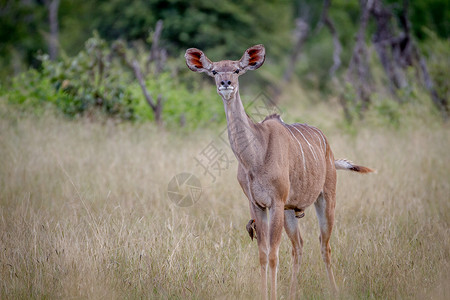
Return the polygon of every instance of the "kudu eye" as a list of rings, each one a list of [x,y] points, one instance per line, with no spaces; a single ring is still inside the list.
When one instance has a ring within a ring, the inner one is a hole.
[[[213,70],[212,73],[214,75],[218,74],[217,73],[217,71]]]
[[[236,69],[234,73],[238,74],[240,70],[238,69]]]

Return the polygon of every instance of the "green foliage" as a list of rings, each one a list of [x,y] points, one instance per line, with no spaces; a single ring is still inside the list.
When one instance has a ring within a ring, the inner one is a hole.
[[[329,75],[329,70],[333,64],[333,43],[328,32],[322,30],[318,35],[311,38],[315,41],[306,47],[305,48],[305,55],[300,60],[296,69],[296,73],[306,86],[312,89],[318,89],[323,91],[327,86]],[[314,69],[314,73],[310,71]]]
[[[120,38],[128,40],[143,39],[147,37],[149,29],[153,28],[157,20],[161,19],[164,23],[164,30],[162,36],[165,45],[174,56],[187,48],[195,47],[207,50],[211,59],[220,59],[224,57],[239,58],[245,48],[254,44],[265,43],[273,55],[280,56],[287,46],[286,41],[289,37],[289,31],[292,26],[292,16],[290,12],[290,3],[284,0],[266,1],[245,0],[221,1],[199,0],[193,2],[177,0],[168,1],[156,0],[140,0],[134,1],[114,0],[112,1],[99,1],[99,5],[96,9],[102,17],[95,20],[100,34],[110,40]]]
[[[70,97],[61,90],[55,90],[54,86],[50,79],[44,76],[36,70],[32,69],[19,75],[13,79],[9,88],[7,89],[3,84],[0,88],[0,95],[6,98],[7,102],[19,110],[32,112],[39,115],[49,106],[62,102],[70,101]]]
[[[382,123],[391,125],[395,128],[398,128],[400,124],[401,115],[399,103],[387,98],[383,98],[378,101],[374,101],[373,108],[377,114],[377,118],[375,119],[381,120]]]
[[[450,101],[450,83],[448,79],[448,75],[450,68],[450,39],[442,40],[444,39],[439,39],[435,33],[429,30],[425,30],[429,40],[431,41],[430,44],[426,44],[425,53],[427,57],[427,61],[430,74],[434,81],[435,88],[439,96]]]
[[[162,19],[164,23],[162,43],[169,48],[171,55],[176,56],[188,47],[198,47],[208,51],[213,60],[224,57],[239,57],[243,49],[251,44],[264,43],[273,57],[279,59],[286,56],[290,47],[290,37],[294,24],[293,19],[300,15],[306,17],[311,28],[315,28],[320,17],[323,2],[308,0],[303,1],[269,0],[264,1],[248,0],[217,1],[201,0],[193,1],[173,0],[169,1],[155,0],[96,0],[90,1],[62,0],[59,7],[60,43],[63,52],[73,55],[80,51],[84,42],[95,28],[109,42],[120,38],[130,41],[146,39],[149,31],[154,27],[157,20]],[[4,71],[14,67],[10,62],[19,60],[27,65],[38,62],[34,59],[37,50],[46,51],[46,38],[49,30],[47,9],[42,0],[17,1],[5,0],[0,6],[0,65]],[[447,38],[450,31],[450,15],[449,2],[445,0],[418,0],[409,2],[410,19],[415,35],[422,40],[426,40],[425,27],[434,31],[442,38]],[[334,20],[344,47],[344,53],[352,42],[359,18],[359,5],[357,1],[333,0],[330,10],[330,16]],[[403,6],[398,1],[389,0],[385,2],[399,12]]]
[[[212,88],[210,89],[206,88],[200,89],[197,85],[192,89],[196,92],[191,91],[182,83],[176,82],[168,73],[164,73],[156,79],[147,79],[146,85],[153,99],[157,99],[158,95],[162,95],[163,103],[163,112],[162,114],[164,123],[169,127],[175,128],[182,125],[189,129],[208,126],[212,123],[223,123],[225,120],[223,109],[223,104],[219,97]],[[130,88],[131,93],[134,100],[132,107],[136,113],[135,117],[139,120],[154,120],[154,116],[142,94],[141,90],[136,82]]]
[[[44,49],[45,45],[41,33],[39,32],[40,26],[45,16],[43,5],[32,1],[0,1],[0,78],[6,78],[12,71],[16,72],[21,71],[29,65],[36,65],[35,54],[39,49]]]
[[[145,40],[159,19],[163,20],[164,26],[161,42],[164,47],[168,48],[170,54],[176,57],[187,48],[196,47],[207,50],[212,59],[220,59],[224,57],[239,58],[245,48],[255,44],[264,43],[273,57],[281,58],[289,48],[288,40],[293,26],[290,2],[285,0],[263,1],[248,0],[218,1],[201,0],[191,1],[173,0],[169,1],[155,0],[138,0],[134,1],[118,0],[98,0],[90,1],[62,0],[59,10],[60,39],[61,53],[76,54],[91,34],[92,30],[97,30],[106,41],[111,42],[119,38],[128,41]],[[2,58],[0,64],[12,68],[10,63],[13,53],[19,53],[18,59],[29,66],[38,50],[47,52],[46,37],[49,31],[47,8],[39,0],[21,1],[7,0],[8,4],[4,6],[0,4],[0,52]]]
[[[450,37],[450,2],[447,0],[415,0],[410,2],[410,19],[415,36],[422,40],[426,40],[428,36],[427,27],[436,32],[439,37],[444,39]]]
[[[112,58],[111,51],[104,40],[100,39],[95,35],[86,42],[84,50],[74,57],[55,62],[50,61],[47,55],[41,56],[42,64],[42,75],[50,80],[54,85],[56,91],[65,93],[67,97],[58,100],[56,103],[59,109],[67,115],[74,116],[88,112],[94,108],[98,108],[108,115],[125,119],[134,119],[134,113],[132,107],[132,99],[127,89],[127,79],[117,60]]]
[[[307,41],[303,47],[301,57],[296,69],[296,72],[298,76],[306,86],[312,89],[317,89],[323,92],[330,91],[329,87],[330,83],[329,71],[333,64],[333,55],[334,47],[332,37],[328,28],[321,24],[319,24],[323,6],[323,2],[309,0],[302,3],[300,8],[311,13],[306,18],[310,27],[310,33]],[[350,60],[354,44],[354,39],[359,23],[360,6],[358,2],[343,0],[333,1],[329,11],[329,16],[335,26],[342,48],[342,52],[340,56],[341,62],[341,66],[337,71],[338,74],[345,70]]]
[[[253,87],[279,83],[293,46],[294,19],[300,16],[310,25],[310,33],[302,49],[295,74],[310,91],[317,90],[324,94],[334,93],[328,72],[332,64],[333,43],[327,27],[318,27],[324,1],[304,0],[300,1],[284,0],[242,0],[220,1],[198,0],[193,1],[167,0],[95,0],[91,1],[61,0],[59,10],[59,30],[60,60],[52,63],[46,55],[49,28],[48,10],[43,0],[16,1],[7,0],[0,4],[0,91],[9,102],[38,111],[49,104],[70,117],[98,112],[111,117],[126,120],[153,120],[153,113],[146,101],[132,71],[108,46],[119,38],[125,41],[127,50],[142,66],[149,55],[149,33],[160,18],[164,23],[160,45],[168,50],[168,60],[162,73],[156,76],[144,70],[147,88],[155,100],[161,95],[163,102],[163,121],[168,127],[183,124],[190,128],[224,120],[222,104],[210,85],[203,85],[201,76],[190,74],[184,64],[183,54],[187,47],[202,48],[211,60],[239,59],[246,47],[259,43],[265,44],[267,52],[266,65],[257,72],[242,78],[242,86]],[[450,88],[447,73],[450,68],[449,55],[450,10],[448,0],[409,0],[409,16],[414,34],[427,57],[429,70],[440,98],[450,99]],[[341,78],[348,66],[354,44],[354,37],[359,25],[360,5],[359,1],[333,0],[328,14],[333,21],[343,47],[341,56],[342,64],[336,75]],[[371,108],[388,123],[397,122],[399,108],[386,97],[383,101],[375,102]],[[344,87],[343,98],[347,103],[349,117],[359,119],[361,107],[351,88]],[[393,9],[394,15],[398,16],[404,7],[402,1],[386,0],[382,2]],[[382,88],[386,83],[373,64],[375,85]],[[374,26],[371,22],[367,34],[368,41]],[[40,71],[30,70],[18,75],[31,66]],[[89,40],[93,30],[100,32]]]
[[[57,62],[50,61],[47,55],[40,56],[42,66],[40,71],[31,69],[12,79],[12,84],[7,90],[4,84],[0,90],[0,96],[5,96],[8,102],[19,107],[40,114],[47,106],[53,106],[67,116],[72,117],[87,115],[93,116],[98,112],[107,116],[123,120],[154,120],[153,112],[143,96],[142,91],[129,67],[125,65],[122,60],[118,58],[105,41],[95,35],[85,43],[85,48],[72,58],[67,57]],[[218,96],[213,94],[213,89],[202,89],[194,82],[192,88],[188,89],[185,84],[179,82],[166,71],[157,76],[149,74],[146,81],[146,88],[155,101],[160,95],[163,100],[163,122],[170,127],[177,127],[181,124],[189,128],[193,128],[213,123],[220,123],[224,121],[223,106]],[[132,55],[140,55],[138,52]]]
[[[345,82],[345,84],[342,97],[343,99],[344,104],[347,110],[347,120],[350,124],[353,120],[357,120],[361,117],[361,113],[362,107],[361,101],[358,101],[357,93],[353,85],[352,86],[349,82]]]

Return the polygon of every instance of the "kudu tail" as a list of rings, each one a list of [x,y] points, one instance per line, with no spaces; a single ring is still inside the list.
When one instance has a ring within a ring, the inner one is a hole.
[[[335,160],[335,168],[338,170],[346,170],[353,171],[365,174],[365,173],[369,173],[374,172],[376,171],[367,167],[356,165],[352,162],[348,160],[344,159],[337,159],[339,160]]]

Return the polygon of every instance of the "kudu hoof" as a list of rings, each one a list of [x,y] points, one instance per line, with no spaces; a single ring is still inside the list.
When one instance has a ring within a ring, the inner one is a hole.
[[[248,230],[249,235],[253,242],[253,238],[257,239],[256,238],[256,228],[255,221],[256,220],[252,219],[247,223],[246,228],[247,232]]]

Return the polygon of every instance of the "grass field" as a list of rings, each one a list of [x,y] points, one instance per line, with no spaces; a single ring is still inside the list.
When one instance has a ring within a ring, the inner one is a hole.
[[[193,157],[218,137],[220,130],[211,129],[189,134],[180,134],[158,130],[150,124],[138,125],[91,122],[86,120],[68,121],[50,115],[42,117],[17,117],[3,111],[0,124],[0,298],[103,299],[161,298],[180,299],[257,299],[259,283],[259,266],[256,242],[250,240],[244,227],[249,219],[248,203],[236,179],[236,161],[213,181],[203,174]],[[388,128],[361,128],[356,135],[349,135],[330,125],[323,127],[337,158],[346,158],[377,169],[377,174],[365,176],[341,171],[338,176],[336,223],[331,241],[333,265],[341,299],[450,299],[450,131],[448,126],[434,125],[392,130]],[[319,231],[314,209],[310,208],[299,222],[305,245],[299,280],[299,294],[308,299],[329,299],[328,283],[320,252],[318,238]],[[177,207],[167,197],[167,185],[173,176],[184,171],[192,172],[202,180],[203,196],[191,207]],[[287,299],[290,270],[290,243],[284,234],[280,251],[279,298]]]

